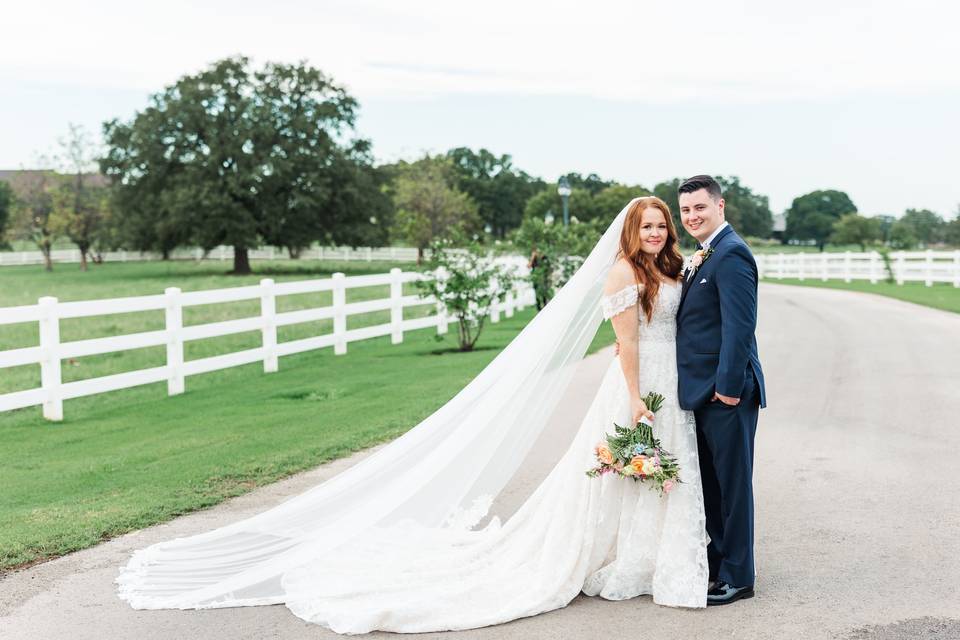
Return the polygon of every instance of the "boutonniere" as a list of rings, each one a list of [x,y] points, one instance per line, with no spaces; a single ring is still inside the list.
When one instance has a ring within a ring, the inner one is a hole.
[[[709,247],[711,248],[697,250],[693,255],[687,268],[689,274],[691,274],[700,268],[700,266],[714,253],[714,247]]]

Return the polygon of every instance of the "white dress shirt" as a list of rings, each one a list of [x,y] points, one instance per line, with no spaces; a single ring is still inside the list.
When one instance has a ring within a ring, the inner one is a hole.
[[[720,232],[722,230],[729,225],[725,220],[702,244],[703,249],[708,249],[711,243]]]

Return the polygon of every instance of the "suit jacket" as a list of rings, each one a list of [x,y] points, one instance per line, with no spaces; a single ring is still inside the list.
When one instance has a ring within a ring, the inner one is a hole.
[[[685,278],[677,318],[677,356],[679,383],[679,404],[683,409],[692,410],[698,409],[710,401],[715,391],[726,396],[741,397],[748,376],[751,372],[756,376],[761,408],[766,406],[764,379],[759,359],[756,337],[758,272],[755,260],[747,245],[728,224],[712,241],[713,252],[690,279]]]

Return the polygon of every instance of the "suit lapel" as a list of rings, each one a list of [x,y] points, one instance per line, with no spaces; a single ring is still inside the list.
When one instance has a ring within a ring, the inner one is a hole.
[[[703,264],[691,278],[684,278],[681,294],[681,298],[678,309],[678,316],[682,309],[687,296],[694,287],[697,276],[703,269]],[[733,232],[732,226],[728,224],[717,235],[712,241],[711,246],[715,251],[724,238]]]

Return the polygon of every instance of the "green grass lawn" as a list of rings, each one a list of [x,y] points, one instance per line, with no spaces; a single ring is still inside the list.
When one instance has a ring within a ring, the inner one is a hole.
[[[105,539],[211,505],[256,487],[400,435],[454,396],[519,332],[535,311],[530,308],[496,324],[487,324],[474,353],[455,352],[455,327],[438,343],[433,328],[406,333],[401,345],[391,345],[388,337],[351,343],[345,356],[334,356],[331,348],[280,358],[280,372],[264,375],[260,363],[187,378],[187,393],[169,398],[162,383],[66,401],[63,423],[44,422],[37,407],[0,414],[0,481],[4,498],[0,506],[0,572],[90,546]],[[37,269],[0,268],[0,306],[30,303],[39,295],[54,294],[67,300],[151,293],[173,284],[189,290],[249,283],[260,279],[226,277],[203,265],[146,263],[137,265],[99,265],[96,277],[60,268],[52,278]],[[363,268],[372,273],[388,271],[391,264],[324,264],[327,271]],[[613,342],[610,322],[604,322],[590,347],[591,352]],[[274,278],[322,277],[326,272],[291,272],[287,262]],[[140,319],[132,323],[118,315],[118,327],[143,331]],[[118,360],[114,364],[139,368],[140,360]],[[87,337],[79,325],[73,329],[77,337]]]
[[[764,278],[765,282],[793,285],[847,290],[872,293],[943,310],[960,313],[960,288],[953,287],[950,283],[936,283],[931,287],[927,287],[922,283],[911,282],[898,285],[894,283],[880,282],[873,284],[863,281],[854,281],[847,283],[841,280],[830,280],[824,281],[813,279],[790,279]]]

